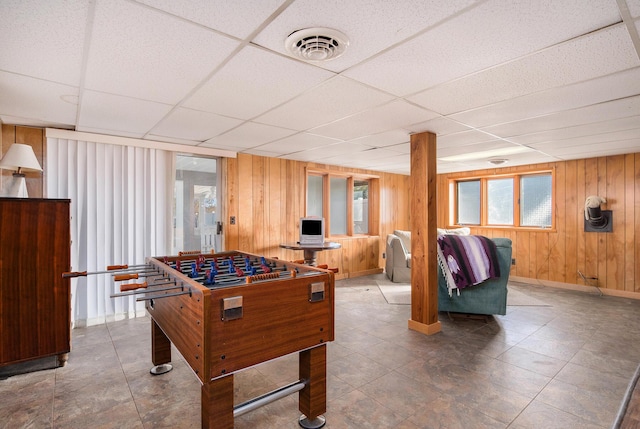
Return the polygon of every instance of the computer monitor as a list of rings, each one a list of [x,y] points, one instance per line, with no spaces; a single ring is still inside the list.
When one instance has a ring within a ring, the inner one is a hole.
[[[300,219],[300,228],[299,241],[300,245],[320,245],[324,244],[324,232],[325,234],[324,218],[318,217],[304,217]]]

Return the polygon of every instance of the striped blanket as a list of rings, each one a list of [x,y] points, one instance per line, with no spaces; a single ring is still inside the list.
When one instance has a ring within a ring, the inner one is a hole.
[[[466,287],[478,284],[488,279],[499,277],[500,273],[495,243],[487,237],[476,235],[439,235],[438,240],[438,261],[447,282],[450,297],[454,289],[462,289]]]

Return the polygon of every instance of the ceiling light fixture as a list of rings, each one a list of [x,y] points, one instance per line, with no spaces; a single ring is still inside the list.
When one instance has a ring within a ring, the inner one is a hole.
[[[508,162],[508,159],[504,158],[497,158],[493,159],[489,159],[488,162],[494,165],[500,165]]]
[[[437,158],[441,161],[452,162],[459,162],[478,161],[490,159],[501,159],[506,156],[516,154],[534,151],[526,146],[510,146],[512,147],[507,147],[495,149],[489,149],[477,152],[468,152],[455,155]]]
[[[343,33],[334,29],[314,27],[295,31],[288,36],[285,42],[285,47],[288,52],[294,56],[305,61],[321,62],[337,58],[344,53],[349,43],[347,36]]]

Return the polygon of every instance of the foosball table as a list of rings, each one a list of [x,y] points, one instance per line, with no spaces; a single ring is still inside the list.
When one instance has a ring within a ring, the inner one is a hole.
[[[293,393],[299,393],[300,426],[307,428],[320,428],[326,423],[322,414],[326,412],[326,343],[334,340],[334,273],[330,270],[235,251],[213,254],[188,252],[176,256],[147,258],[147,263],[139,266],[108,266],[116,282],[144,278],[146,282],[122,284],[119,292],[111,297],[139,295],[137,299],[146,301],[146,308],[151,318],[152,358],[152,374],[161,374],[171,369],[171,343],[176,347],[201,382],[201,419],[203,428],[220,429],[233,429],[235,417]],[[299,380],[241,404],[234,404],[234,372],[295,352],[299,353]],[[71,277],[88,273],[66,273]]]

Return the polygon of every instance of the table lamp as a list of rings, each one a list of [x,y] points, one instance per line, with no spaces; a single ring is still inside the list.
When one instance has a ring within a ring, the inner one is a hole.
[[[28,196],[24,171],[43,171],[31,146],[24,144],[14,143],[0,161],[0,169],[12,170],[14,171],[12,180],[9,181],[3,194],[5,196],[21,198],[28,198]]]

